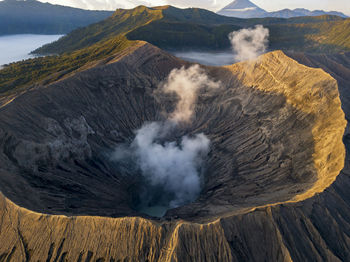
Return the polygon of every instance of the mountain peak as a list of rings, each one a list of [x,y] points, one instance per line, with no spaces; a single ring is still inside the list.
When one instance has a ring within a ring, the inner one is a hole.
[[[260,17],[267,13],[267,12],[248,0],[235,0],[235,1],[231,3],[218,12],[218,14],[227,16],[231,16],[243,18],[247,18]]]
[[[255,8],[260,8],[249,0],[235,0],[224,8],[225,9],[238,9]]]

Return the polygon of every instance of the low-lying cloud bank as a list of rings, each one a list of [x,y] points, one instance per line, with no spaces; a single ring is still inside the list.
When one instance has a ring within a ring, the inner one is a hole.
[[[255,28],[242,29],[238,31],[231,32],[229,35],[230,40],[234,54],[234,58],[238,61],[253,60],[257,59],[261,54],[265,53],[268,47],[269,30],[261,25],[256,25]]]
[[[184,136],[177,140],[174,131],[179,123],[187,124],[193,116],[199,90],[203,88],[218,88],[220,84],[210,79],[203,69],[197,65],[186,68],[174,69],[160,88],[164,93],[175,93],[179,98],[175,111],[170,114],[167,121],[163,122],[153,122],[144,124],[139,130],[135,131],[135,138],[129,146],[122,145],[116,150],[112,158],[117,161],[122,161],[126,158],[131,159],[133,163],[141,173],[147,185],[143,186],[146,192],[143,192],[140,209],[147,210],[147,207],[168,205],[166,208],[174,208],[194,201],[199,194],[201,189],[201,175],[203,167],[203,162],[209,152],[210,146],[210,140],[202,133],[191,136]],[[164,192],[160,198],[158,192],[153,192],[157,188]],[[157,200],[151,195],[157,195]]]

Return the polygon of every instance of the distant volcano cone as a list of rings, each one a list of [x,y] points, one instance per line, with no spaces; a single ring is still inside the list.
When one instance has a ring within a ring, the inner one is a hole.
[[[227,16],[243,18],[263,17],[267,12],[248,0],[235,0],[235,1],[228,5],[218,12],[218,14]]]
[[[240,9],[251,8],[255,8],[260,9],[259,7],[250,1],[248,0],[235,0],[235,1],[226,6],[224,9],[228,8],[229,9]]]

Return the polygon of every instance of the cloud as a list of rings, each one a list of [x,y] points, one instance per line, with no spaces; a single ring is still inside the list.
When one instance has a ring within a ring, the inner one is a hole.
[[[158,4],[157,1],[153,1],[151,0],[151,1],[135,0],[125,0],[129,5],[136,6],[143,5],[149,7],[155,6],[158,5],[163,5],[166,3],[163,1],[158,1]]]
[[[212,81],[205,73],[203,69],[201,69],[199,65],[195,65],[186,69],[183,67],[180,69],[175,69],[171,71],[166,82],[163,86],[162,90],[166,93],[170,93],[172,92],[176,93],[179,98],[179,100],[175,111],[171,114],[170,119],[175,122],[186,122],[190,120],[193,114],[194,109],[197,98],[197,94],[199,89],[207,87],[210,88],[218,88],[220,83]]]
[[[115,10],[118,8],[132,8],[136,5],[135,4],[131,2],[131,3],[127,0],[118,1],[112,0],[39,0],[42,2],[48,2],[53,4],[69,6],[79,8],[91,10]]]
[[[71,6],[85,9],[98,10],[114,10],[118,8],[133,8],[139,5],[152,6],[169,5],[173,5],[181,8],[194,7],[198,7],[212,10],[216,10],[225,5],[226,4],[216,0],[187,0],[189,1],[181,0],[127,0],[39,0],[42,2],[49,2],[55,4]],[[228,2],[229,0],[225,1]]]
[[[232,32],[228,35],[231,42],[232,48],[234,52],[235,60],[239,61],[250,60],[254,60],[260,55],[267,51],[268,44],[269,30],[261,25],[256,25],[255,28],[241,29],[242,30]]]
[[[198,7],[208,9],[213,11],[217,11],[233,1],[231,0],[166,0],[150,0],[146,1],[138,0],[101,0],[97,1],[91,0],[39,0],[42,2],[48,2],[56,4],[73,6],[75,7],[99,10],[114,10],[117,8],[132,8],[141,4],[148,6],[155,6],[169,4],[183,8],[190,7]],[[346,0],[319,1],[313,0],[309,1],[295,0],[282,1],[278,0],[254,0],[253,2],[264,9],[271,11],[276,11],[282,9],[288,8],[292,9],[297,8],[307,8],[312,10],[316,9],[335,10],[345,12],[350,16],[350,8],[347,4]]]
[[[220,7],[223,6],[221,2],[217,0],[166,0],[167,4],[172,5],[183,8],[192,7],[208,9],[212,10],[216,10]]]

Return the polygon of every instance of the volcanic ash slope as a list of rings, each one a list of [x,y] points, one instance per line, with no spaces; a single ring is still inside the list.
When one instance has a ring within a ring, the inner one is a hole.
[[[194,203],[168,211],[165,219],[151,219],[136,213],[129,205],[129,196],[124,183],[130,183],[108,171],[113,170],[106,161],[102,166],[98,152],[105,147],[127,141],[144,122],[162,120],[162,113],[173,107],[176,100],[171,97],[152,98],[157,87],[173,69],[187,64],[146,43],[140,43],[137,48],[51,85],[40,87],[21,95],[0,110],[1,157],[1,189],[5,196],[0,195],[0,261],[312,261],[348,261],[350,250],[344,229],[350,222],[350,208],[345,202],[346,190],[336,182],[336,187],[332,185],[344,165],[345,151],[342,139],[346,123],[341,105],[336,81],[322,70],[305,67],[278,51],[263,55],[257,62],[245,62],[222,68],[203,67],[212,79],[221,81],[222,87],[218,90],[201,91],[197,100],[195,117],[190,126],[184,128],[184,133],[205,132],[212,142],[202,192]],[[56,149],[57,155],[46,155],[48,148],[57,137],[72,147]],[[107,128],[111,122],[120,129],[112,132]],[[92,216],[109,214],[118,218]],[[60,130],[60,134],[52,133],[53,126]],[[105,188],[103,194],[94,188]],[[343,185],[350,184],[343,176]],[[69,183],[76,183],[72,191]]]

